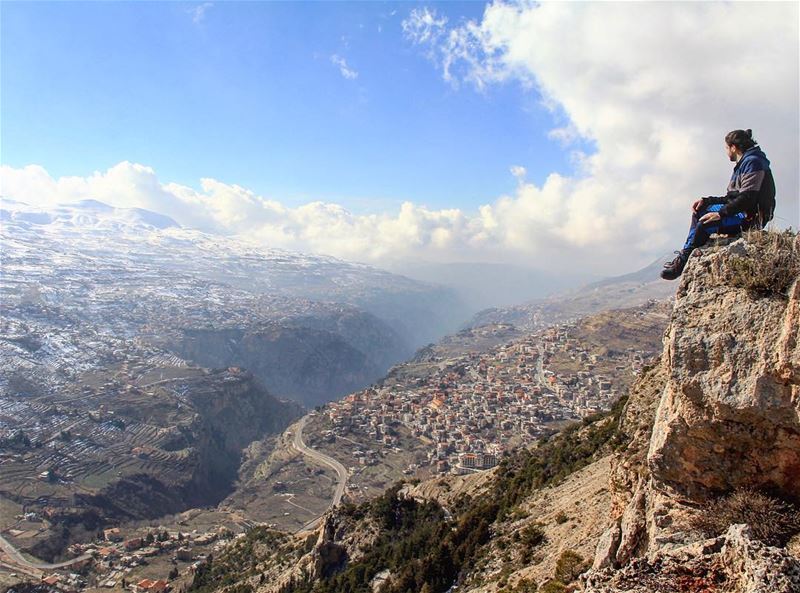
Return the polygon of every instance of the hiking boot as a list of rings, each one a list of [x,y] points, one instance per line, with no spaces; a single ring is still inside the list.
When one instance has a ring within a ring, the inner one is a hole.
[[[672,261],[665,264],[663,269],[660,274],[660,278],[667,280],[673,280],[678,278],[683,271],[688,260],[689,254],[684,250],[682,251],[676,251],[677,255]]]

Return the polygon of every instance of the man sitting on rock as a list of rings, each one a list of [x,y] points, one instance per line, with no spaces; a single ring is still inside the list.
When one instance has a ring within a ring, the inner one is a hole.
[[[663,279],[672,280],[680,276],[692,251],[706,243],[712,234],[736,235],[744,230],[763,227],[772,217],[775,204],[775,186],[769,161],[752,136],[752,130],[733,130],[725,136],[725,148],[729,159],[736,163],[725,197],[705,197],[694,202],[690,229],[684,246],[675,259],[665,265],[660,275]]]

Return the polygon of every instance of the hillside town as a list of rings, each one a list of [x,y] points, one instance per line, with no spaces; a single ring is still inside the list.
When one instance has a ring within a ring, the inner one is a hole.
[[[137,593],[162,593],[181,589],[186,579],[190,580],[198,567],[221,550],[231,541],[245,535],[241,533],[236,534],[224,527],[203,531],[193,530],[189,532],[170,530],[162,527],[123,531],[119,528],[113,527],[99,531],[95,540],[87,543],[75,543],[68,548],[67,553],[73,560],[62,563],[52,570],[43,569],[4,559],[4,564],[39,580],[51,592],[70,593],[88,590],[125,590]],[[38,518],[20,516],[19,519],[30,522]]]
[[[620,312],[620,316],[642,334],[637,347],[629,346],[621,350],[598,349],[578,337],[581,321],[558,325],[482,353],[471,353],[456,359],[440,361],[433,372],[424,376],[387,381],[326,405],[323,410],[332,423],[331,438],[344,437],[351,432],[365,434],[388,448],[395,445],[397,427],[404,426],[428,448],[427,459],[435,473],[468,473],[494,467],[505,450],[522,439],[530,441],[546,433],[563,421],[577,420],[608,409],[648,361],[659,351],[662,327],[666,320],[664,306],[652,301],[643,307]],[[374,456],[364,452],[364,463],[369,463]]]

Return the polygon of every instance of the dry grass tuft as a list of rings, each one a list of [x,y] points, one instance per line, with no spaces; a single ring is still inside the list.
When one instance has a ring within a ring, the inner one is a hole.
[[[784,546],[794,534],[800,532],[800,513],[791,504],[750,489],[743,489],[711,502],[691,521],[691,526],[710,537],[716,537],[726,532],[731,525],[744,523],[750,526],[754,536],[768,545]]]
[[[755,296],[764,296],[785,295],[786,291],[800,275],[800,243],[796,234],[789,229],[784,231],[764,230],[751,230],[743,233],[746,255],[732,255],[719,272],[721,281],[732,286],[745,289]]]

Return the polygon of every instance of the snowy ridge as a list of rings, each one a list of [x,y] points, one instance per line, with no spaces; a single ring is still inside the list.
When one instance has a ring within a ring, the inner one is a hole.
[[[92,229],[105,230],[120,230],[126,227],[143,227],[155,229],[163,229],[171,227],[180,228],[179,224],[167,216],[139,208],[116,208],[95,200],[87,199],[74,204],[58,206],[50,210],[34,207],[19,201],[3,199],[0,205],[0,219],[5,221],[22,225],[54,225],[67,228],[79,228],[85,231]]]
[[[85,200],[75,204],[58,206],[48,210],[5,199],[0,204],[0,219],[3,223],[2,238],[6,247],[17,245],[21,242],[33,245],[49,244],[64,252],[76,252],[92,257],[117,257],[128,265],[142,264],[187,272],[209,280],[230,282],[238,287],[261,292],[287,291],[294,296],[313,298],[323,296],[328,288],[340,289],[350,293],[391,287],[395,290],[426,290],[429,286],[363,264],[347,262],[330,256],[302,254],[275,248],[266,248],[238,239],[184,228],[167,216],[139,208],[115,208],[94,200]],[[345,295],[326,295],[339,301]]]

